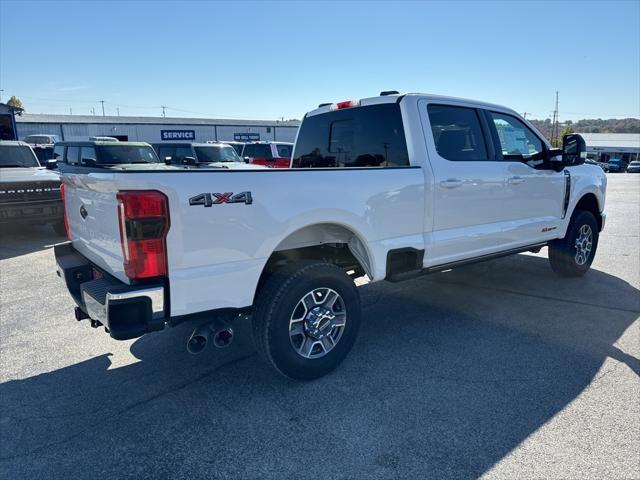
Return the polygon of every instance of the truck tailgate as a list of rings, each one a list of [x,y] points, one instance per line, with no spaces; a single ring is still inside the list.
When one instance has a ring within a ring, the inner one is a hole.
[[[64,176],[65,194],[65,207],[72,243],[75,249],[97,265],[123,282],[129,283],[129,279],[125,275],[123,263],[123,253],[121,244],[115,182],[113,174],[102,173],[85,175],[68,175]]]

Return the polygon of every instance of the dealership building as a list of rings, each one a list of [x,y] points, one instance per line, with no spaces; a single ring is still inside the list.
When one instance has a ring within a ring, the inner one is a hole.
[[[16,118],[18,138],[23,139],[26,135],[41,134],[57,135],[63,140],[87,140],[91,137],[102,136],[114,137],[121,141],[142,141],[152,143],[167,141],[190,141],[195,142],[218,141],[277,141],[294,142],[300,121],[272,121],[217,119],[185,118],[143,117],[99,116],[35,114],[24,113]]]
[[[580,133],[585,140],[587,148],[587,153],[588,157],[601,162],[607,162],[611,159],[620,159],[623,167],[626,167],[630,161],[640,160],[640,133]]]

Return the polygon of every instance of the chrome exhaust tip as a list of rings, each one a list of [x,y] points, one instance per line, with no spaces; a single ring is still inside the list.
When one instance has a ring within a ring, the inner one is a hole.
[[[188,352],[193,355],[201,353],[206,347],[208,343],[209,336],[210,330],[208,325],[203,325],[196,328],[192,333],[187,343],[186,347]]]
[[[219,330],[215,331],[213,338],[213,345],[218,348],[224,348],[228,346],[232,343],[234,337],[234,333],[231,327],[226,326]]]

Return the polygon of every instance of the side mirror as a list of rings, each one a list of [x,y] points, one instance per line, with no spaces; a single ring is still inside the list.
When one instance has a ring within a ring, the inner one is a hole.
[[[578,134],[568,134],[563,137],[562,162],[565,166],[572,166],[584,164],[586,157],[586,143],[582,136]]]
[[[82,166],[89,167],[95,167],[97,163],[95,159],[86,158],[82,158],[81,163]]]
[[[164,156],[164,161],[165,165],[171,165],[172,161],[172,157],[170,156],[166,156],[165,158]]]
[[[49,160],[47,160],[44,166],[48,169],[52,170],[57,168],[57,160],[51,159]]]
[[[250,157],[244,157],[243,159],[245,163],[248,163],[246,164],[250,163]]]
[[[190,156],[186,157],[184,157],[183,160],[184,164],[189,165],[195,165],[197,162],[195,158]]]

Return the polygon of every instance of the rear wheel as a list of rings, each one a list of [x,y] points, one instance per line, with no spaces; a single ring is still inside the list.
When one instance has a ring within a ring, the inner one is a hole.
[[[336,266],[328,263],[299,262],[274,273],[265,283],[258,295],[252,321],[254,338],[258,352],[279,373],[289,378],[300,380],[309,380],[323,376],[337,367],[349,352],[356,338],[360,322],[360,303],[358,291],[351,278]]]
[[[598,226],[594,215],[588,211],[580,210],[575,212],[570,222],[566,235],[563,239],[555,240],[549,244],[549,258],[551,266],[555,273],[561,276],[568,277],[575,277],[583,275],[588,271],[594,259],[598,242]]]

